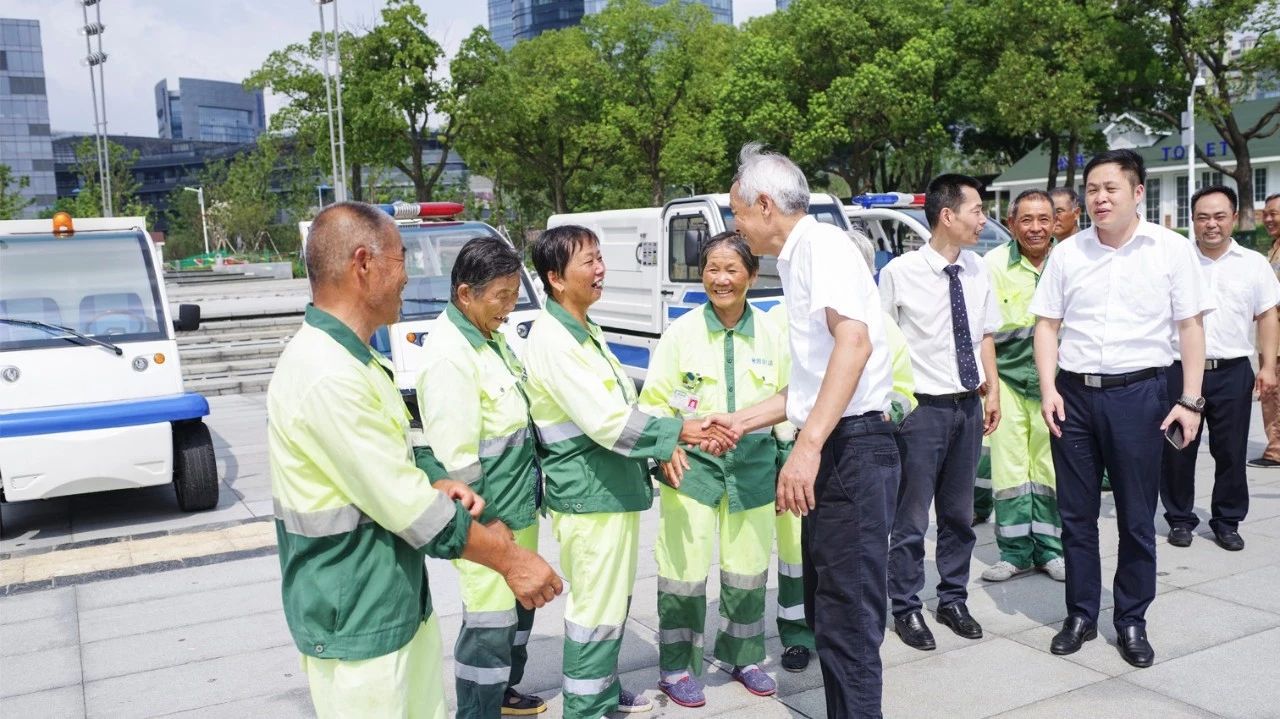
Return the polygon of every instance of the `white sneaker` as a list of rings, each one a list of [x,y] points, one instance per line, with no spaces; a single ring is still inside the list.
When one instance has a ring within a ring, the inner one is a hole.
[[[1002,560],[983,571],[981,578],[986,581],[997,582],[1005,581],[1031,570],[1020,568],[1007,561]]]
[[[1054,581],[1065,582],[1066,576],[1065,560],[1061,557],[1055,557],[1037,568],[1048,574]]]

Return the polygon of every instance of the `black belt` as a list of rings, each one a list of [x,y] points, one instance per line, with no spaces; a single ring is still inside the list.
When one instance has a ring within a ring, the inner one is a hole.
[[[1205,371],[1209,371],[1228,368],[1249,361],[1249,357],[1235,357],[1237,358],[1219,359],[1205,359]],[[1176,364],[1182,365],[1181,361],[1175,361]]]
[[[929,404],[953,404],[964,400],[979,397],[979,390],[975,389],[964,392],[949,394],[935,395],[916,393],[915,396],[920,403]]]
[[[897,432],[897,427],[889,418],[887,413],[879,411],[875,411],[856,415],[842,417],[836,425],[857,435],[866,434],[891,434]]]
[[[1083,374],[1062,370],[1060,374],[1081,384],[1087,387],[1104,389],[1124,386],[1157,377],[1157,368],[1149,368],[1122,374]]]

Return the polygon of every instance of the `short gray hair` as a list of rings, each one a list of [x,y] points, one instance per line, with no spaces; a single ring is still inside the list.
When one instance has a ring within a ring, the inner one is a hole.
[[[876,251],[874,245],[868,236],[860,230],[854,229],[849,229],[847,233],[866,263],[870,271],[875,274],[875,257]]]
[[[741,150],[739,157],[739,166],[733,182],[737,184],[737,196],[743,203],[754,204],[760,195],[769,196],[784,215],[795,215],[807,212],[810,198],[810,191],[805,175],[795,163],[782,154],[764,151],[762,142],[748,142]]]
[[[329,205],[320,212],[311,224],[304,249],[304,260],[312,287],[337,283],[341,279],[357,249],[362,246],[367,248],[372,255],[379,256],[386,250],[385,244],[399,239],[398,227],[389,215],[373,206],[362,202],[346,201]]]

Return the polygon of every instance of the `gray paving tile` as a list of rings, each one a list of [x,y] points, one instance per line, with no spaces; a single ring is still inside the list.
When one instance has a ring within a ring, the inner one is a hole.
[[[4,537],[0,539],[0,552],[6,552],[47,547],[71,541],[71,498],[55,498],[41,501],[7,502],[0,505],[0,513],[3,519]]]
[[[1263,520],[1247,520],[1245,524],[1241,526],[1240,530],[1242,535],[1246,541],[1246,550],[1251,537],[1255,534],[1273,538],[1280,538],[1280,516]]]
[[[1181,587],[1188,587],[1208,581],[1248,571],[1275,563],[1280,556],[1280,539],[1257,535],[1248,538],[1245,551],[1229,552],[1218,547],[1212,540],[1198,536],[1189,547],[1181,548],[1162,546],[1157,549],[1157,569],[1160,582]]]
[[[10,697],[64,687],[81,685],[80,651],[78,646],[64,646],[23,654],[0,657],[0,698]]]
[[[780,697],[780,701],[789,709],[799,716],[810,717],[817,719],[825,719],[827,715],[825,705],[825,694],[823,688],[817,688],[793,695]]]
[[[76,603],[75,589],[68,587],[33,592],[0,598],[0,625],[24,622],[31,620],[75,613]]]
[[[1238,718],[1276,717],[1280,711],[1280,694],[1277,689],[1276,667],[1280,665],[1280,627],[1204,649],[1184,657],[1126,676],[1127,681],[1225,717]]]
[[[250,585],[230,587],[142,601],[126,605],[117,605],[96,609],[80,609],[80,634],[82,642],[87,643],[159,630],[186,626],[281,609],[280,584],[274,580]]]
[[[78,645],[77,616],[72,612],[16,623],[0,624],[0,657],[10,656],[61,647]]]
[[[998,719],[1059,719],[1063,717],[1088,717],[1092,719],[1132,719],[1136,717],[1159,717],[1163,719],[1204,719],[1206,715],[1204,710],[1167,697],[1162,694],[1140,688],[1122,678],[1116,678],[1089,685],[997,715]]]
[[[1227,601],[1252,607],[1280,615],[1280,557],[1276,557],[1277,563],[1250,571],[1195,585],[1190,589],[1195,592],[1210,595]]]
[[[275,556],[260,557],[131,577],[76,586],[80,611],[85,611],[126,604],[133,604],[149,600],[217,589],[280,580],[279,559]]]
[[[0,698],[0,716],[17,718],[30,717],[56,717],[60,719],[72,719],[85,716],[82,688],[77,684],[54,689],[35,692],[12,697]]]
[[[315,714],[308,689],[301,688],[274,695],[257,697],[163,715],[170,718],[197,719],[244,719],[244,717],[271,717],[271,719],[311,719]]]
[[[251,518],[251,514],[240,502],[236,494],[223,487],[216,508],[207,511],[187,513],[178,509],[172,487],[167,485],[139,489],[94,493],[92,501],[82,496],[73,497],[72,534],[76,541],[118,536],[152,531],[190,528],[218,522]],[[92,505],[78,506],[91,501]]]

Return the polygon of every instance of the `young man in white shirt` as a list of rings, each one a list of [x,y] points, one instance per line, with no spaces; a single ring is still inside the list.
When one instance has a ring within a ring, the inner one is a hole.
[[[1118,564],[1113,583],[1113,618],[1122,657],[1136,667],[1149,667],[1155,655],[1146,635],[1145,613],[1156,593],[1155,510],[1166,429],[1176,424],[1182,433],[1170,432],[1182,447],[1196,436],[1204,403],[1200,390],[1205,360],[1202,314],[1212,306],[1191,242],[1171,231],[1141,219],[1137,209],[1144,201],[1145,169],[1142,158],[1131,150],[1113,150],[1094,157],[1085,167],[1086,205],[1094,225],[1058,244],[1050,255],[1029,310],[1037,316],[1034,344],[1044,418],[1050,430],[1067,571],[1065,592],[1068,617],[1049,647],[1054,654],[1072,654],[1097,634],[1101,586],[1098,526],[1103,468],[1111,477],[1119,534]],[[1180,396],[1170,394],[1165,373],[1175,357],[1171,338],[1177,331],[1184,370]]]
[[[835,226],[819,223],[807,214],[809,187],[802,171],[783,155],[762,152],[758,143],[745,145],[729,196],[737,227],[755,254],[776,256],[784,291],[792,365],[789,387],[766,401],[733,414],[733,424],[743,434],[789,420],[800,429],[793,448],[779,474],[775,508],[803,516],[802,542],[806,616],[814,632],[823,676],[827,715],[833,719],[881,717],[882,668],[879,650],[884,634],[887,540],[886,493],[896,492],[900,468],[895,426],[888,417],[892,384],[890,351],[871,273],[847,235]]]
[[[1219,185],[1202,188],[1191,199],[1198,259],[1213,294],[1216,310],[1204,317],[1205,353],[1203,392],[1206,401],[1203,416],[1210,429],[1209,446],[1216,465],[1210,524],[1217,544],[1232,552],[1245,548],[1237,527],[1248,511],[1249,497],[1245,466],[1253,392],[1264,395],[1276,388],[1277,323],[1276,306],[1280,299],[1280,285],[1264,255],[1238,245],[1232,238],[1237,212],[1237,195],[1231,188]],[[1182,450],[1166,447],[1160,494],[1169,528],[1169,544],[1176,547],[1189,547],[1199,520],[1194,510],[1196,458],[1200,442],[1198,435]],[[1168,371],[1169,393],[1181,392],[1183,366],[1176,360]],[[1254,353],[1253,330],[1256,322],[1260,366],[1256,379],[1249,359]]]
[[[977,179],[948,173],[929,182],[924,209],[933,236],[922,248],[894,259],[881,270],[879,290],[884,311],[897,322],[908,342],[919,406],[908,415],[901,427],[903,471],[890,544],[889,587],[895,631],[905,644],[920,650],[933,650],[937,645],[923,617],[919,592],[924,586],[924,543],[931,503],[937,514],[938,621],[965,639],[981,639],[982,629],[966,607],[970,563],[976,536],[972,528],[974,485],[982,437],[995,429],[999,420],[999,387],[992,334],[1002,322],[981,257],[966,248],[974,246],[987,221]]]

